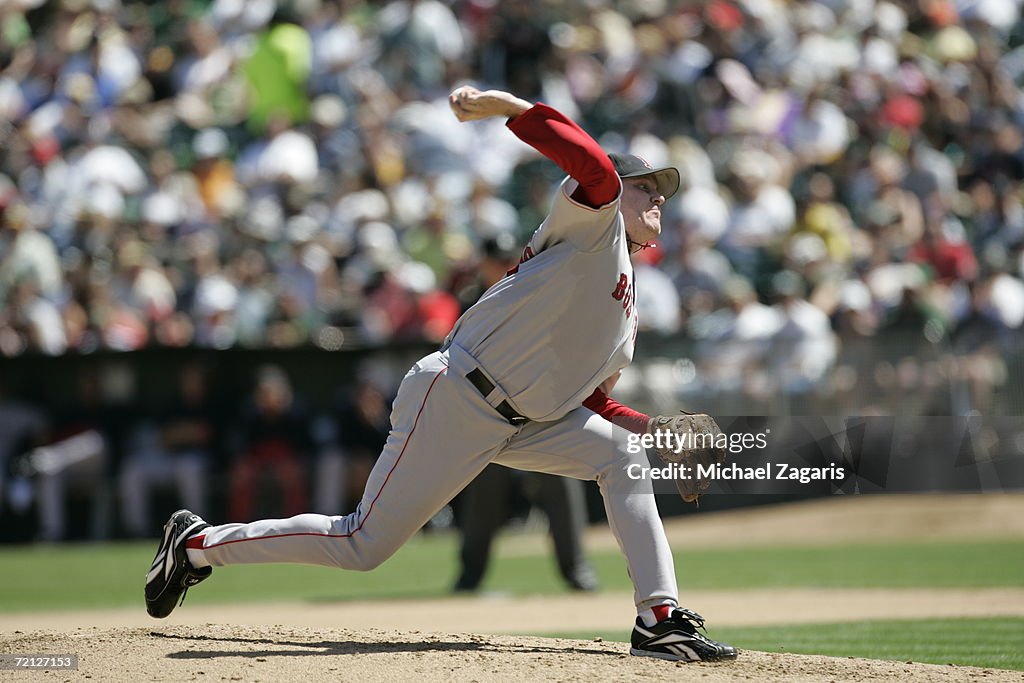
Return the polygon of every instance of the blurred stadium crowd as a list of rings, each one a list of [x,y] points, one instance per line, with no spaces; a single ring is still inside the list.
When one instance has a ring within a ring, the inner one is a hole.
[[[444,97],[452,85],[469,80],[551,103],[581,121],[610,150],[627,150],[683,169],[686,189],[667,206],[663,242],[638,258],[641,319],[648,328],[704,341],[799,339],[808,377],[833,359],[837,339],[901,326],[936,340],[974,322],[1011,344],[1024,319],[1024,169],[1023,26],[1018,0],[802,1],[753,0],[592,2],[457,0],[360,1],[176,0],[153,4],[112,0],[7,0],[0,9],[0,353],[131,350],[149,346],[284,347],[441,338],[475,294],[475,275],[486,253],[512,258],[543,215],[557,174],[494,122],[461,126],[449,113]]]
[[[625,378],[621,389],[713,400],[714,391],[765,396],[806,392],[823,382],[860,386],[860,395],[832,393],[856,406],[882,389],[914,393],[936,372],[961,379],[975,396],[960,406],[983,410],[993,386],[1007,383],[1005,356],[1022,352],[1024,313],[1024,28],[1020,0],[710,0],[568,0],[292,0],[167,0],[158,4],[120,0],[1,0],[0,5],[0,359],[166,347],[330,350],[442,339],[461,311],[512,264],[546,211],[560,173],[505,131],[500,120],[459,125],[447,109],[446,94],[460,82],[497,87],[552,104],[583,124],[610,151],[626,151],[682,169],[683,189],[664,209],[664,239],[636,257],[640,319],[649,333],[686,342],[699,366],[665,361]],[[146,481],[176,476],[183,482],[203,480],[190,467],[215,468],[209,428],[193,424],[198,409],[181,404],[157,419],[124,424],[117,466],[125,533],[143,533]],[[369,467],[324,434],[353,432],[377,440],[386,384],[353,388],[370,426],[338,426],[349,407],[320,423],[274,423],[299,459],[278,472],[288,510],[317,482],[340,481],[338,468]],[[253,475],[266,465],[255,446],[267,419],[253,416],[260,403],[293,399],[285,376],[262,370],[244,410],[230,419],[236,462],[222,464],[240,493],[228,495],[234,518],[249,516]],[[966,363],[883,362],[855,351],[898,342],[908,358],[922,345],[950,350]],[[83,372],[75,415],[57,425],[100,424],[89,374]],[[64,440],[63,457],[112,452],[104,429],[84,427],[67,434],[96,433],[102,440]],[[8,402],[3,423],[37,435],[45,418]],[[40,504],[42,536],[61,537],[61,515]],[[318,509],[337,511],[345,490],[312,494]],[[81,457],[113,473],[111,460]],[[33,474],[45,479],[46,457],[40,457]],[[183,501],[207,494],[181,489]],[[2,443],[9,457],[27,450]]]

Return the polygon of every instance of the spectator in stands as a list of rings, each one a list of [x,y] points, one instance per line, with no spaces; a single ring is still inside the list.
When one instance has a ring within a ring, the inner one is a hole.
[[[889,315],[913,281],[907,260],[942,270],[930,304],[954,327],[968,313],[966,285],[987,247],[1024,244],[1024,121],[1020,104],[1022,16],[1015,3],[753,2],[607,4],[595,10],[579,0],[554,5],[423,2],[275,3],[265,0],[162,5],[125,0],[121,3],[7,3],[0,57],[0,303],[0,353],[130,350],[152,346],[284,346],[320,344],[341,327],[350,343],[436,338],[453,311],[454,273],[480,257],[486,239],[511,230],[521,243],[545,213],[556,178],[491,125],[476,126],[473,139],[456,134],[442,94],[453,81],[472,77],[574,110],[610,151],[630,151],[684,169],[690,189],[665,207],[664,221],[680,220],[704,237],[694,248],[716,264],[698,271],[699,287],[676,271],[686,257],[670,239],[658,268],[673,277],[689,333],[692,321],[729,306],[720,285],[735,269],[764,297],[775,272],[788,267],[808,281],[807,302],[822,307],[821,285],[863,279],[871,300],[857,310]],[[314,227],[316,245],[298,256],[322,277],[313,306],[291,287],[295,264],[286,259],[294,218]],[[9,295],[29,270],[37,289]],[[654,326],[672,330],[676,323],[667,316]]]
[[[791,271],[781,271],[772,278],[772,286],[776,301],[775,307],[781,323],[771,337],[771,350],[768,361],[783,390],[788,393],[807,393],[820,384],[834,364],[837,352],[836,339],[827,316],[821,309],[805,300],[805,284],[799,275]]]
[[[691,332],[700,339],[704,366],[703,370],[710,385],[719,390],[735,390],[745,387],[749,392],[764,385],[763,376],[772,337],[783,326],[779,311],[760,302],[754,289],[745,277],[735,276],[726,281],[723,294],[730,307],[694,318],[691,322]]]

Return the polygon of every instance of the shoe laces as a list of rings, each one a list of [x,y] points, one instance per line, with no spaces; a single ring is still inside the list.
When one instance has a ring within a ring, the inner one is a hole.
[[[673,610],[671,615],[674,619],[684,620],[690,623],[695,629],[697,628],[704,629],[704,618],[699,614],[694,611],[687,608],[678,607]]]

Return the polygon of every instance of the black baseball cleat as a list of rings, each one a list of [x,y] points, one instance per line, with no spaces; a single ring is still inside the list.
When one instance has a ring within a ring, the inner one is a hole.
[[[717,642],[700,633],[697,629],[703,629],[704,619],[694,611],[683,608],[675,608],[668,618],[651,627],[646,627],[638,616],[632,633],[630,655],[644,656],[676,661],[715,661],[736,659],[738,652],[733,646]]]
[[[194,568],[188,560],[185,544],[187,538],[196,534],[210,526],[202,518],[188,510],[179,510],[171,515],[164,527],[162,540],[146,578],[145,593],[147,612],[154,618],[166,618],[183,600],[188,588],[206,579],[212,572],[212,567]]]

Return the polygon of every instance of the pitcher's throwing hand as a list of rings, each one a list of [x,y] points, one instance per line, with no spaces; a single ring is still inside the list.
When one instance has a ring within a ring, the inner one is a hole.
[[[495,90],[481,91],[472,86],[467,85],[456,89],[449,96],[449,103],[452,110],[458,120],[463,122],[483,119],[498,116],[513,118],[523,113],[531,108],[531,104],[506,92]]]

